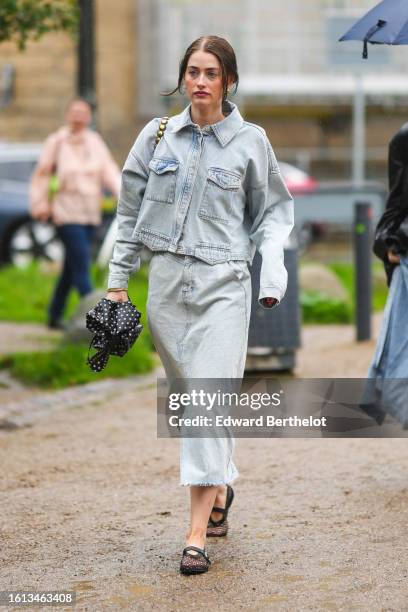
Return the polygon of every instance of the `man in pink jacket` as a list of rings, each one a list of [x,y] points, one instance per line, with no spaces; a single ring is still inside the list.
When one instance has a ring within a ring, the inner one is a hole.
[[[106,145],[99,134],[89,128],[92,116],[91,106],[83,99],[75,99],[69,105],[66,116],[66,125],[50,135],[45,141],[40,159],[33,173],[30,189],[30,207],[32,218],[43,221],[50,220],[56,225],[58,234],[65,247],[65,258],[63,268],[50,303],[48,325],[53,328],[63,328],[62,318],[69,291],[73,286],[82,297],[92,290],[90,275],[91,253],[91,243],[95,227],[101,222],[102,188],[106,187],[117,198],[119,194],[121,174]],[[50,177],[55,174],[58,179],[58,189],[54,197],[50,199]]]

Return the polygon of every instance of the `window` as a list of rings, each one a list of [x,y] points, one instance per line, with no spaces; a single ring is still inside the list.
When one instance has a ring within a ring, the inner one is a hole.
[[[30,178],[35,165],[35,161],[0,161],[0,180],[5,180],[21,182],[28,182]]]

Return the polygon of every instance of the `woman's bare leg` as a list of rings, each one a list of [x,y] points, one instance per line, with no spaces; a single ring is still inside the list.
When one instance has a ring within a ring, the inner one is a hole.
[[[190,528],[186,535],[187,541],[187,545],[193,545],[201,548],[205,547],[207,524],[219,487],[217,486],[190,486],[190,498],[191,502],[190,515]]]
[[[221,485],[217,487],[216,499],[215,497],[214,506],[221,508],[225,508],[226,504],[227,494],[227,485]],[[211,512],[211,518],[215,521],[221,520],[223,518],[223,514],[218,512]]]

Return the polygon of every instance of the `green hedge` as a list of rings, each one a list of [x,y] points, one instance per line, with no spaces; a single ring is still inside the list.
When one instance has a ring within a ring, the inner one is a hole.
[[[302,319],[304,323],[317,323],[321,324],[344,323],[350,323],[352,319],[351,305],[340,300],[331,299],[322,293],[317,291],[301,291],[300,301],[302,312]]]
[[[323,324],[348,323],[352,323],[354,319],[355,291],[354,278],[354,268],[353,264],[345,262],[334,262],[327,265],[338,277],[348,294],[348,299],[345,301],[333,299],[319,291],[302,291],[300,297],[303,323]],[[382,264],[375,262],[372,267],[373,277],[373,294],[372,307],[374,312],[380,311],[384,309],[388,293],[388,289]]]

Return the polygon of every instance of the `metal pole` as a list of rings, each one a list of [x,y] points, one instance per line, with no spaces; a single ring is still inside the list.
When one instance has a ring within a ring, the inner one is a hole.
[[[355,290],[356,302],[355,306],[356,326],[356,338],[358,342],[371,339],[371,313],[372,293],[371,270],[371,253],[372,239],[371,230],[372,208],[369,203],[359,202],[355,204],[354,215],[354,247],[355,269]]]
[[[365,104],[365,95],[363,82],[363,78],[361,74],[355,74],[355,89],[353,105],[353,148],[352,171],[352,180],[355,187],[361,186],[365,178],[365,123],[366,119]]]
[[[96,108],[95,74],[94,28],[95,20],[94,0],[79,0],[80,15],[79,32],[78,55],[77,89],[78,95],[90,102],[95,114]]]

